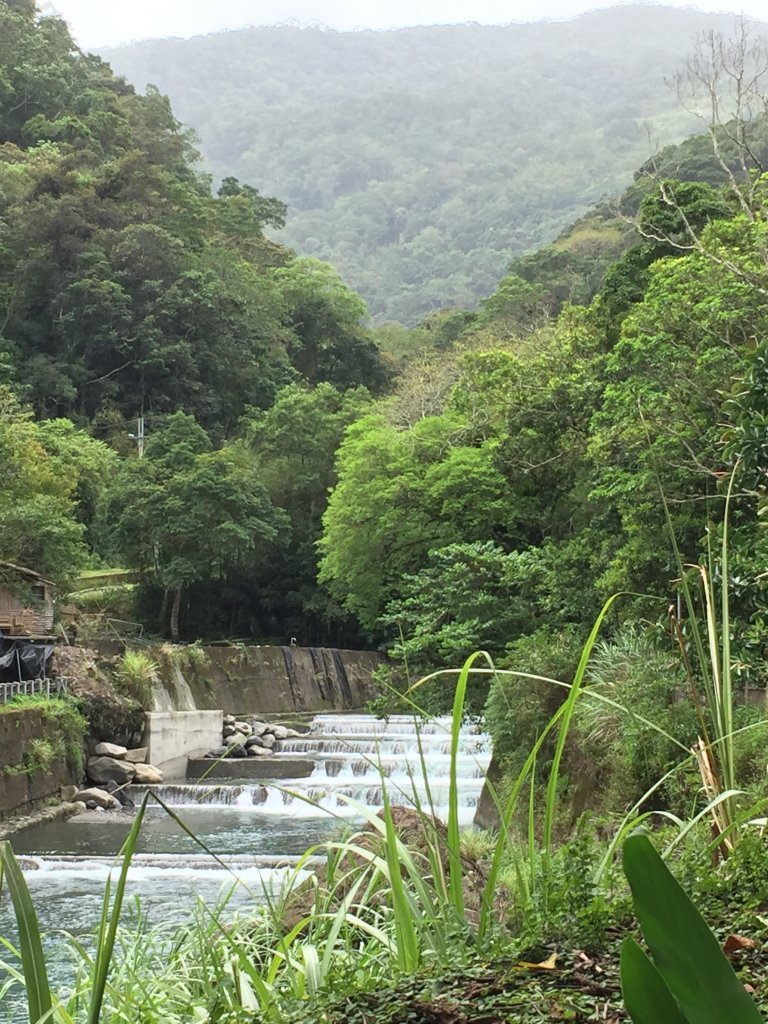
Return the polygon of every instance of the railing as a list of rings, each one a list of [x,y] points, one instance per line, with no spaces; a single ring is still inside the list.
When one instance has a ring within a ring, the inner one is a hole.
[[[66,679],[62,678],[53,679],[47,678],[12,682],[0,682],[0,705],[4,704],[18,696],[26,696],[39,695],[49,698],[53,695],[63,695],[67,693],[68,688]]]

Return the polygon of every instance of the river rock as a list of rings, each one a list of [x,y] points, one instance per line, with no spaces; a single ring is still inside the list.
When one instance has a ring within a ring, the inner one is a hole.
[[[231,735],[226,737],[224,740],[224,745],[231,747],[241,745],[243,745],[247,737],[242,733],[236,732]]]
[[[95,756],[104,756],[120,760],[124,760],[128,751],[126,747],[116,744],[108,742],[99,742],[94,749]]]
[[[247,753],[249,757],[263,757],[272,755],[271,749],[258,745],[254,745],[247,748]]]
[[[252,721],[252,734],[260,736],[263,735],[269,731],[270,727],[267,723],[257,720]]]
[[[261,738],[261,743],[263,747],[270,748],[274,746],[277,741],[274,735],[270,733],[265,733]]]
[[[223,736],[226,740],[226,738],[234,735],[236,731],[234,724],[224,724],[222,732]]]
[[[120,785],[131,782],[134,777],[137,766],[131,763],[106,756],[90,757],[87,763],[86,772],[88,778],[92,781],[98,783],[104,783],[112,780]]]
[[[288,734],[288,729],[281,725],[273,725],[270,730],[271,734],[278,740],[283,740],[287,738]]]
[[[148,751],[148,747],[135,748],[137,749],[128,750],[124,758],[124,760],[134,764],[145,763],[147,759]]]
[[[244,758],[248,756],[248,752],[242,744],[235,744],[228,747],[226,756],[228,759],[235,758]],[[262,749],[257,747],[255,749]]]
[[[101,788],[92,787],[81,791],[75,794],[74,801],[82,803],[91,809],[98,807],[111,810],[119,810],[121,807],[120,801],[114,796]]]
[[[297,738],[302,736],[301,732],[295,729],[291,728],[286,728],[285,733],[286,731],[286,736],[283,738]]]
[[[244,745],[249,749],[254,746],[263,746],[263,736],[253,734],[247,738]]]
[[[240,732],[247,736],[252,734],[252,727],[249,723],[242,721],[235,721],[235,729]]]
[[[163,782],[163,772],[157,768],[151,765],[140,763],[135,765],[135,770],[134,783],[144,785],[156,785]]]
[[[236,719],[234,715],[227,714],[223,716],[223,724],[228,727],[229,725],[234,726]]]
[[[227,746],[221,746],[221,747],[213,749],[207,752],[204,756],[211,759],[218,759],[227,755],[230,748]]]

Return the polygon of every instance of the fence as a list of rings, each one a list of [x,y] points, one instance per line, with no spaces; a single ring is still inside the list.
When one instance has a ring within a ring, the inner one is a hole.
[[[0,682],[0,706],[18,696],[39,695],[49,698],[53,695],[63,695],[67,693],[67,680],[62,678],[53,679],[47,678],[12,682]]]

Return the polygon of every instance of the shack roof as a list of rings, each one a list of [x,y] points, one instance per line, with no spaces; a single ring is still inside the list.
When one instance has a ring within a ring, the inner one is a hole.
[[[31,581],[42,583],[55,588],[54,582],[46,578],[34,570],[8,562],[0,562],[0,577],[4,571],[9,571]]]

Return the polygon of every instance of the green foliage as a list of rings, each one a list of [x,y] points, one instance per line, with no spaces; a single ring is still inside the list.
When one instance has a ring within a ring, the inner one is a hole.
[[[177,594],[171,610],[171,635],[177,639],[180,592],[195,582],[212,578],[226,578],[230,573],[258,565],[271,545],[278,544],[287,521],[284,513],[274,507],[244,447],[234,444],[213,452],[205,431],[187,414],[179,412],[169,417],[163,429],[152,434],[143,459],[126,460],[105,495],[103,516],[114,546],[129,563],[141,569],[162,589]]]
[[[61,20],[22,18],[4,5],[0,10],[0,67],[9,69],[0,98],[0,361],[20,393],[40,416],[94,422],[123,448],[131,420],[145,414],[150,432],[161,417],[183,407],[218,437],[230,432],[247,406],[267,407],[279,388],[305,371],[313,381],[329,379],[346,388],[369,376],[371,387],[386,381],[375,347],[360,322],[365,307],[324,263],[298,259],[263,236],[265,225],[280,226],[285,212],[283,204],[228,176],[215,196],[208,178],[193,168],[198,155],[164,97],[152,87],[141,97],[97,58],[79,52]],[[83,476],[81,499],[86,506],[90,487]]]
[[[565,698],[565,691],[552,684],[551,680],[570,682],[575,674],[582,645],[581,637],[571,631],[556,632],[543,627],[533,633],[522,637],[510,644],[507,656],[499,663],[506,671],[492,680],[485,711],[487,727],[493,739],[494,753],[510,777],[517,776],[528,754]],[[551,756],[551,740],[538,757],[539,769],[544,772]]]
[[[84,526],[78,519],[78,505],[75,491],[79,481],[78,469],[68,457],[59,455],[52,440],[56,433],[54,425],[44,427],[34,422],[28,410],[24,409],[8,389],[0,386],[0,473],[3,483],[0,493],[0,560],[28,566],[45,575],[65,580],[85,561]],[[58,438],[67,432],[72,439],[79,434],[70,424],[59,424]],[[94,449],[99,445],[82,433],[85,452],[90,442]]]
[[[36,738],[25,753],[20,764],[5,767],[7,774],[30,774],[47,768],[54,759],[64,758],[74,777],[82,775],[85,763],[84,746],[88,723],[77,704],[66,698],[47,698],[39,696],[28,696],[20,695],[0,707],[0,715],[18,708],[30,708],[40,712],[47,727],[46,736]]]
[[[282,26],[189,40],[151,40],[107,52],[116,69],[141,89],[148,80],[170,93],[178,115],[199,133],[208,168],[216,178],[234,174],[288,201],[287,226],[279,237],[301,253],[330,261],[365,299],[377,320],[414,324],[445,308],[469,309],[494,289],[510,260],[546,245],[595,202],[618,192],[647,155],[646,123],[663,144],[683,137],[698,126],[666,86],[698,32],[732,27],[720,17],[687,11],[634,7],[591,13],[566,24],[464,25],[349,34]],[[557,303],[589,301],[591,289],[571,282],[583,269],[594,276],[595,257],[585,248],[563,272]],[[718,180],[716,163],[699,149],[695,161],[686,156],[686,167]],[[290,143],[275,146],[290,124]]]
[[[588,799],[590,808],[604,812],[631,805],[684,759],[701,731],[701,721],[691,701],[683,668],[674,650],[662,650],[648,637],[631,628],[625,628],[609,640],[598,644],[590,664],[589,681],[575,716],[574,739],[577,750],[572,774],[591,789]],[[661,789],[655,789],[652,800],[685,815],[695,795],[695,788],[686,793],[685,777],[672,776]]]
[[[145,651],[127,649],[119,658],[115,668],[115,677],[120,689],[129,696],[137,700],[145,710],[152,708],[152,684],[158,670],[158,664]]]
[[[627,1008],[636,1024],[718,1024],[725,1020],[746,1024],[758,1024],[762,1019],[754,1003],[735,974],[713,933],[664,864],[646,836],[639,835],[628,838],[623,847],[623,864],[632,892],[634,907],[653,960],[648,957],[633,939],[626,939],[622,948],[621,968],[623,993]]]

